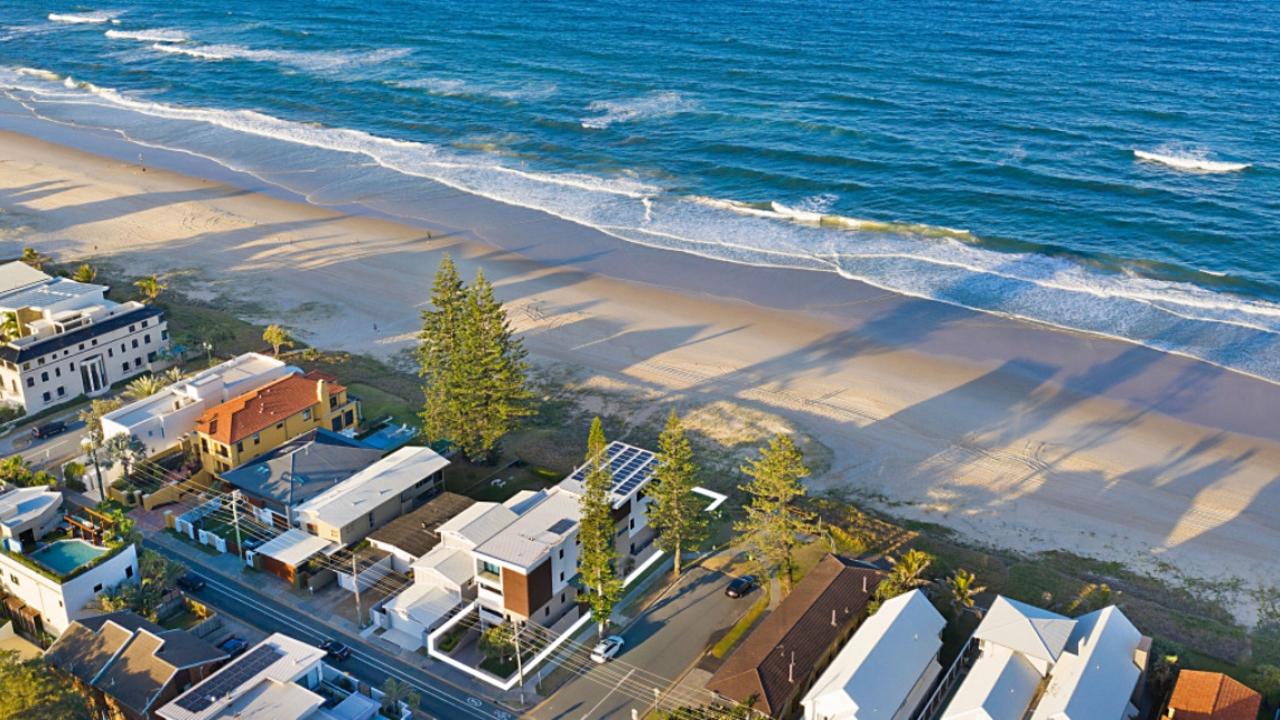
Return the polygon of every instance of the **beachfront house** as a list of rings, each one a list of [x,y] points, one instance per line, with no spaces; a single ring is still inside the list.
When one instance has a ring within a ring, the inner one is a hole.
[[[0,400],[22,408],[28,415],[72,401],[82,395],[95,396],[105,393],[113,384],[149,370],[167,351],[169,344],[167,324],[160,309],[137,302],[118,303],[105,298],[107,286],[54,278],[19,261],[0,265],[0,316],[11,326],[0,345]]]
[[[372,548],[387,553],[391,560],[391,567],[396,572],[408,574],[414,564],[442,542],[441,527],[474,505],[477,501],[467,496],[445,491],[429,500],[416,510],[409,512],[373,531],[367,538]]]
[[[732,651],[705,687],[729,704],[745,703],[754,698],[754,709],[773,717],[786,717],[796,712],[800,700],[813,681],[825,668],[843,641],[864,618],[867,603],[886,573],[868,564],[828,554],[799,582],[788,596]]]
[[[219,475],[227,490],[238,489],[251,508],[258,522],[287,530],[294,525],[294,508],[351,477],[380,459],[382,450],[368,447],[358,441],[325,429],[312,429],[238,467]]]
[[[272,357],[256,353],[246,353],[167,386],[155,394],[128,404],[104,416],[101,421],[105,439],[121,434],[134,436],[144,444],[148,458],[179,446],[194,433],[197,420],[207,409],[254,390],[297,370]]]
[[[293,438],[318,428],[336,432],[356,427],[359,421],[358,402],[348,397],[346,388],[327,375],[312,371],[305,374],[293,373],[206,410],[196,421],[197,448],[204,471],[215,476],[269,452]]]
[[[309,533],[346,547],[359,542],[371,532],[419,506],[443,490],[443,470],[450,462],[433,450],[426,447],[407,446],[399,449],[330,488],[295,507],[295,522]]]
[[[383,709],[383,692],[363,685],[351,676],[324,663],[325,650],[276,632],[158,710],[159,720],[367,720],[379,716],[396,720],[408,720],[413,713],[403,702],[393,708]]]
[[[39,538],[22,551],[6,548],[0,552],[0,589],[5,593],[4,608],[17,630],[29,638],[38,640],[48,635],[59,635],[75,620],[95,614],[89,607],[102,592],[139,576],[136,548],[111,532],[111,528],[104,526],[104,519],[87,509],[79,509],[76,515],[66,515],[66,533],[61,526],[55,539]]]
[[[46,486],[8,488],[0,493],[0,547],[9,552],[22,553],[34,549],[37,539],[44,537],[54,529],[61,519],[60,510],[63,501],[61,493],[50,489]]]
[[[938,654],[942,646],[941,635],[946,622],[924,593],[917,589],[889,599],[860,626],[801,700],[804,720],[912,720],[941,672]]]
[[[1256,720],[1263,700],[1260,694],[1223,673],[1188,670],[1181,670],[1178,674],[1177,681],[1162,718],[1166,720]]]
[[[116,720],[155,720],[157,709],[212,673],[229,659],[227,654],[185,630],[164,628],[126,610],[74,621],[44,655],[45,662],[70,676],[79,694],[85,697],[94,717]]]
[[[383,606],[375,617],[388,631],[383,637],[412,650],[424,645],[426,633],[446,620],[452,611],[474,599],[481,622],[532,621],[549,627],[577,608],[578,534],[584,465],[556,486],[538,491],[522,491],[502,503],[478,502],[466,506],[456,516],[438,526],[439,542],[410,565],[415,582]],[[648,548],[654,535],[645,515],[651,502],[644,494],[657,462],[652,452],[614,441],[604,450],[613,475],[610,497],[622,570]]]
[[[942,715],[942,720],[1023,720],[1029,716],[1035,720],[1123,720],[1134,716],[1150,644],[1114,606],[1074,619],[1000,596],[995,601],[970,639],[978,644],[978,653]]]

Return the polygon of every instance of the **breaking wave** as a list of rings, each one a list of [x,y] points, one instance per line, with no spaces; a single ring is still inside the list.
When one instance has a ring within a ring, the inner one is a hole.
[[[601,115],[582,119],[581,127],[591,129],[604,129],[616,124],[665,117],[688,111],[697,107],[696,103],[674,92],[660,92],[632,99],[620,100],[601,100],[590,103],[587,109]]]
[[[1133,154],[1137,160],[1159,164],[1182,171],[1211,174],[1237,172],[1250,168],[1249,163],[1223,161],[1210,159],[1208,150],[1202,149],[1180,149],[1176,147],[1163,146],[1150,151],[1134,149]]]
[[[432,95],[452,97],[488,97],[504,100],[530,100],[547,98],[555,94],[557,87],[551,83],[529,83],[507,86],[472,83],[459,79],[449,78],[427,77],[413,80],[397,81],[391,84],[401,88],[423,90]]]
[[[70,24],[101,24],[113,21],[124,12],[120,10],[105,10],[81,13],[49,13],[47,17],[49,21]]]
[[[412,51],[406,48],[384,49],[367,52],[326,51],[313,52],[261,49],[256,49],[230,44],[180,45],[163,42],[157,42],[150,47],[154,50],[172,54],[177,54],[213,61],[234,60],[273,63],[311,71],[330,71],[349,66],[364,66],[377,64],[407,55]]]
[[[157,29],[130,31],[110,29],[103,34],[108,38],[113,39],[131,40],[143,42],[167,43],[184,42],[189,40],[189,36],[181,30],[167,29]]]
[[[415,201],[387,200],[419,178],[512,205],[538,210],[600,231],[624,241],[736,263],[826,271],[906,295],[1131,341],[1280,382],[1280,305],[1188,283],[1102,270],[1068,257],[999,251],[968,231],[909,222],[887,222],[830,214],[834,198],[819,195],[793,203],[749,202],[682,195],[642,179],[528,171],[489,154],[463,152],[431,144],[377,136],[362,130],[291,121],[251,110],[227,110],[160,103],[67,78],[60,84],[30,68],[0,70],[0,88],[38,117],[57,121],[63,114],[76,124],[113,130],[132,142],[198,155],[322,203],[359,203],[415,221]]]

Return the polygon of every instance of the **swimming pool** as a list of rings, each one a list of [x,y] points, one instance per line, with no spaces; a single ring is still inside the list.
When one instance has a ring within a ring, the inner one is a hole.
[[[30,554],[30,558],[49,568],[60,575],[67,575],[82,565],[91,561],[107,552],[106,548],[99,547],[79,539],[69,539],[54,542]]]

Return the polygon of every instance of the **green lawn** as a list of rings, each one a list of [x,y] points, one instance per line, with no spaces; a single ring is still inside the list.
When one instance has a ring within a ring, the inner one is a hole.
[[[721,639],[714,644],[711,650],[711,654],[718,659],[724,658],[743,637],[749,632],[765,613],[770,603],[770,593],[767,585],[762,588],[761,595],[750,608]]]
[[[389,416],[397,423],[415,426],[420,422],[418,415],[419,407],[400,397],[384,390],[362,382],[352,382],[347,386],[350,393],[361,400],[363,407],[363,414],[367,423]]]

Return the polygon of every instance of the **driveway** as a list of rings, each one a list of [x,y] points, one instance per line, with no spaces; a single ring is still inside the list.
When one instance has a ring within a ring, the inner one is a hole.
[[[539,720],[584,720],[600,718],[630,720],[633,709],[640,718],[654,705],[656,688],[661,692],[663,708],[703,703],[710,699],[705,690],[678,682],[690,666],[701,657],[715,635],[735,623],[757,598],[758,589],[744,598],[736,600],[726,597],[723,591],[730,577],[720,572],[698,567],[687,571],[678,584],[650,606],[620,633],[626,642],[624,650],[611,662],[598,666],[587,657],[593,633],[582,642],[588,645],[566,653],[562,663],[579,675],[528,715]]]

